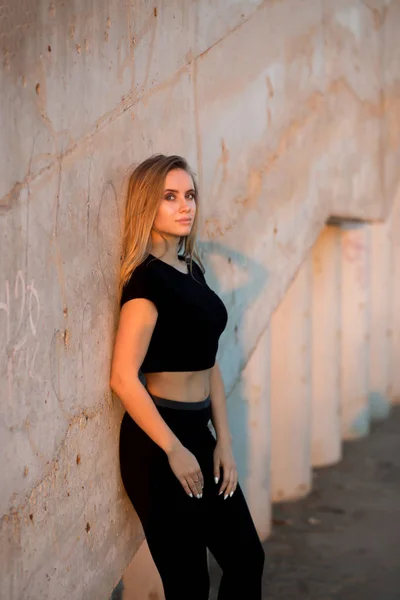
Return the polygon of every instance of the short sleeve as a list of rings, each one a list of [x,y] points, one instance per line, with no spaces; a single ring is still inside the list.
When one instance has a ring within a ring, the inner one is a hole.
[[[120,308],[122,308],[123,304],[130,300],[137,298],[144,298],[150,300],[157,306],[157,296],[155,286],[150,272],[146,270],[146,266],[139,265],[133,272],[123,288],[120,303]]]

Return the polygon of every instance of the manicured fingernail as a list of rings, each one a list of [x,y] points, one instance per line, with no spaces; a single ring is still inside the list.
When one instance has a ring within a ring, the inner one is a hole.
[[[202,494],[197,494],[197,498],[200,499],[202,496]]]
[[[217,484],[219,480],[219,477],[216,477],[215,475],[214,480],[216,484]]]
[[[230,496],[231,498],[234,492],[233,490],[230,494]]]
[[[188,495],[192,498],[193,498],[193,494],[191,493]]]
[[[224,497],[224,500],[226,500],[228,496],[228,495],[227,493]]]
[[[218,495],[220,495],[224,492],[222,490],[221,490]]]

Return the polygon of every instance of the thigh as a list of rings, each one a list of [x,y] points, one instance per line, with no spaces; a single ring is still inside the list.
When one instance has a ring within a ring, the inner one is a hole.
[[[209,582],[207,556],[204,532],[204,506],[199,499],[189,497],[170,468],[166,455],[130,420],[126,419],[121,429],[120,446],[121,473],[126,491],[141,521],[151,555],[162,580],[166,600],[208,600]]]
[[[166,600],[207,600],[209,595],[209,578],[206,545],[203,520],[195,517],[202,515],[197,510],[199,499],[187,497],[183,490],[183,501],[175,505],[171,502],[152,502],[151,509],[144,529],[150,552],[162,580]]]
[[[219,484],[214,484],[213,463],[213,454],[216,444],[215,439],[209,431],[203,442],[203,447],[201,462],[205,480],[204,509],[205,515],[204,519],[207,545],[222,569],[230,568],[235,565],[239,566],[239,569],[249,563],[256,569],[261,570],[264,563],[264,551],[256,529],[244,495],[239,483],[234,494],[225,500],[223,494],[218,495],[223,477],[222,471]]]
[[[233,496],[224,500],[223,495],[219,496],[216,491],[209,503],[207,514],[206,543],[219,565],[224,571],[237,569],[241,572],[246,569],[262,571],[264,560],[264,551],[245,498],[239,483]]]

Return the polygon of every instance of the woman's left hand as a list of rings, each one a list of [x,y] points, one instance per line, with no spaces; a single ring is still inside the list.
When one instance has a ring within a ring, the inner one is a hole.
[[[220,476],[220,468],[223,467],[223,480],[220,488],[219,495],[224,494],[224,500],[229,496],[232,496],[237,487],[238,479],[235,460],[233,454],[231,442],[218,440],[213,454],[214,460],[214,471],[215,483],[218,483]]]

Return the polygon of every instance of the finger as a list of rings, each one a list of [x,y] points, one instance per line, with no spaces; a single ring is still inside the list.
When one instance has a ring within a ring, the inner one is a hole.
[[[192,476],[192,480],[193,479],[198,491],[198,493],[202,494],[204,485],[204,480],[203,475],[200,469]]]
[[[219,495],[221,495],[225,493],[227,485],[228,485],[229,481],[228,475],[226,474],[225,473],[220,487]]]
[[[234,478],[232,490],[230,494],[230,496],[232,496],[236,490],[238,483],[238,475],[236,470],[235,468],[234,474]]]
[[[204,478],[201,470],[199,470],[197,474],[197,478],[199,479],[202,490],[204,487]]]
[[[225,493],[226,488],[229,482],[229,471],[226,471],[224,470],[223,480],[220,488],[219,495]]]
[[[232,493],[231,491],[230,496],[232,496],[235,492],[237,488],[238,482],[238,476],[236,471],[235,474],[233,488]]]
[[[235,467],[232,471],[231,476],[231,481],[228,492],[229,493],[229,497],[233,497],[232,496],[236,489],[237,485],[237,472]]]
[[[214,464],[214,480],[216,484],[219,482],[220,474],[220,465],[219,461],[216,461]]]
[[[182,479],[180,479],[181,484],[187,495],[188,495],[191,497],[193,497],[193,494],[187,482],[183,477]]]
[[[187,476],[186,478],[187,484],[189,487],[194,497],[197,497],[199,493],[197,489],[197,487],[193,480],[190,476]]]
[[[195,497],[201,497],[202,495],[202,486],[200,482],[200,479],[196,479],[198,478],[194,476],[187,476],[186,479],[189,485],[189,486],[193,493]]]
[[[233,480],[232,475],[230,475],[230,480],[229,478],[228,484],[224,493],[224,499],[227,499],[229,496],[232,490]]]
[[[224,495],[224,499],[228,498],[231,494],[233,491],[234,487],[235,475],[234,477],[234,473],[233,469],[230,473],[230,478]]]

